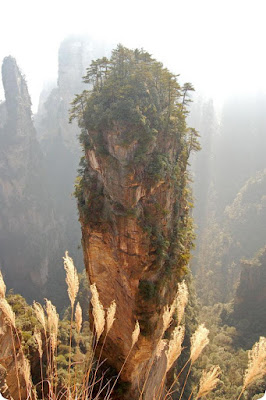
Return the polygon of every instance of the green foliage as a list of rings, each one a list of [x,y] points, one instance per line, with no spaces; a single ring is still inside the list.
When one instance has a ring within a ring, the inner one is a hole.
[[[151,158],[146,170],[149,178],[155,181],[160,181],[165,179],[172,171],[172,166],[171,164],[168,156],[164,154],[160,154],[154,153]]]
[[[127,128],[121,138],[121,144],[128,145],[134,140],[138,141],[135,163],[143,161],[143,157],[150,145],[155,139],[159,132],[171,133],[184,138],[184,143],[187,143],[188,156],[191,150],[196,150],[200,147],[197,142],[197,134],[195,130],[186,128],[185,117],[187,113],[188,95],[189,91],[194,90],[190,84],[186,84],[181,88],[175,76],[171,73],[159,62],[152,58],[150,54],[142,50],[131,50],[120,45],[113,51],[110,59],[104,58],[93,61],[84,78],[84,82],[91,84],[92,89],[76,96],[72,104],[70,119],[77,118],[82,131],[79,139],[85,148],[96,146],[97,150],[100,142],[103,150],[107,151],[105,144],[101,139],[101,132],[114,129],[117,125]]]
[[[139,291],[144,300],[150,300],[154,299],[158,291],[157,292],[157,288],[156,283],[146,280],[141,280],[139,283]]]
[[[8,303],[12,306],[13,311],[15,312],[16,318],[16,325],[19,329],[21,333],[21,341],[25,354],[29,356],[36,349],[36,345],[32,338],[34,331],[34,327],[39,325],[39,324],[31,307],[27,303],[25,299],[19,294],[15,294],[11,291],[8,292],[7,299]]]

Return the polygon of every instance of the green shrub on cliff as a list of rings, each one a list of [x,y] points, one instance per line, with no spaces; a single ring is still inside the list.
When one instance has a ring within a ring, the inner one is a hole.
[[[131,50],[120,45],[113,51],[110,59],[104,58],[93,61],[83,81],[93,86],[91,90],[87,90],[76,97],[72,104],[70,120],[77,118],[80,126],[83,130],[80,136],[81,143],[86,147],[90,147],[99,136],[103,130],[111,130],[116,129],[117,125],[128,128],[121,137],[121,145],[127,146],[135,140],[138,140],[138,148],[135,155],[136,161],[140,161],[148,146],[156,137],[159,131],[177,135],[178,139],[184,141],[186,157],[187,158],[191,151],[199,149],[196,131],[186,126],[185,119],[187,112],[187,105],[189,101],[189,91],[194,90],[191,84],[185,84],[182,88],[178,83],[177,76],[171,73],[159,62],[152,58],[150,54],[143,50]],[[106,151],[105,142],[100,143]],[[160,163],[164,163],[162,154]]]

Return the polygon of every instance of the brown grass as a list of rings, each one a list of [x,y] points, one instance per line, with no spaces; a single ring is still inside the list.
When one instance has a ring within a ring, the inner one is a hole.
[[[202,352],[209,342],[208,336],[209,332],[210,331],[206,328],[204,324],[201,324],[194,333],[191,338],[191,349],[190,356],[191,364],[195,364],[194,363],[198,358]]]
[[[94,323],[97,339],[97,343],[104,330],[105,322],[105,312],[99,298],[99,296],[95,283],[90,286],[91,293],[92,295],[91,300],[92,308],[92,312],[94,319]]]
[[[65,253],[65,257],[63,257],[64,262],[64,266],[66,273],[66,281],[68,288],[68,293],[71,304],[72,309],[79,289],[79,283],[78,274],[73,262],[73,258],[69,257],[67,250]]]
[[[217,385],[221,382],[219,378],[221,374],[221,370],[219,366],[212,366],[210,370],[207,372],[208,371],[203,371],[202,376],[200,380],[198,393],[196,397],[196,400],[206,395],[215,389]]]
[[[79,302],[78,302],[76,306],[75,316],[76,328],[78,334],[80,333],[82,326],[82,310],[80,305]]]

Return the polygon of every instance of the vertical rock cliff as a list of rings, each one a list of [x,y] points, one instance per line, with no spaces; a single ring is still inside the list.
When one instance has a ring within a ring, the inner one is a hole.
[[[266,278],[266,246],[251,260],[246,260],[241,262],[241,269],[240,278],[236,293],[234,300],[234,311],[231,317],[231,322],[237,327],[239,332],[241,335],[241,345],[249,349],[253,342],[259,341],[259,337],[264,335],[266,327],[266,294],[265,290]]]
[[[2,75],[6,101],[0,105],[1,121],[0,134],[0,264],[8,286],[23,294],[28,299],[34,297],[39,298],[44,295],[49,273],[54,265],[52,259],[59,242],[51,201],[47,191],[43,156],[36,138],[36,133],[32,122],[31,103],[25,79],[21,73],[13,57],[5,57],[2,68]]]
[[[24,355],[19,342],[19,331],[17,336],[15,330],[7,321],[1,311],[0,318],[0,354],[1,376],[5,370],[6,374],[6,394],[9,394],[14,400],[27,399],[29,395],[34,400],[36,400],[36,394],[31,390],[32,384],[30,374],[29,364]],[[20,388],[20,394],[18,388]]]
[[[103,357],[118,372],[130,352],[129,357],[121,375],[121,381],[129,383],[129,388],[122,398],[137,399],[146,378],[145,393],[147,399],[152,399],[162,380],[166,366],[165,356],[154,360],[151,371],[147,372],[159,341],[164,335],[162,316],[166,305],[171,305],[176,294],[178,282],[185,276],[193,236],[189,214],[189,200],[186,169],[189,153],[197,148],[196,133],[185,125],[187,91],[179,86],[174,76],[143,51],[132,51],[119,46],[113,53],[110,61],[105,58],[92,63],[85,80],[93,85],[92,92],[76,97],[73,113],[78,117],[82,131],[80,138],[84,149],[83,170],[76,191],[79,206],[85,264],[91,283],[96,283],[102,303],[106,309],[114,299],[117,304],[116,319],[104,346]],[[137,319],[140,324],[140,338],[131,352],[131,336]]]
[[[195,175],[194,192],[196,203],[194,217],[199,233],[192,268],[196,275],[197,293],[203,304],[210,305],[219,302],[227,302],[233,299],[240,274],[240,261],[242,257],[250,259],[259,249],[265,245],[265,229],[266,225],[265,212],[265,170],[266,165],[264,156],[266,120],[265,112],[266,96],[262,93],[254,96],[242,97],[238,95],[226,100],[220,118],[220,123],[215,121],[214,114],[208,106],[209,111],[204,113],[204,119],[200,120],[204,110],[199,101],[197,107],[193,106],[194,121],[199,121],[195,127],[200,130],[203,151],[196,155],[193,166]]]
[[[80,270],[83,264],[82,251],[80,248],[81,236],[80,226],[78,220],[75,200],[72,195],[74,191],[74,184],[81,155],[81,150],[78,138],[79,130],[76,122],[69,124],[69,111],[74,95],[85,89],[82,77],[86,72],[86,68],[90,65],[93,57],[103,56],[106,52],[106,46],[102,43],[98,43],[85,36],[71,36],[63,41],[60,46],[58,56],[58,77],[57,86],[40,98],[40,104],[38,112],[35,117],[35,122],[37,134],[44,156],[48,180],[47,181],[50,193],[54,200],[54,206],[60,232],[64,246],[61,250],[59,257],[63,255],[66,248],[75,260],[76,265]],[[64,281],[64,277],[62,273],[60,280]],[[61,262],[58,257],[58,261],[61,266]]]

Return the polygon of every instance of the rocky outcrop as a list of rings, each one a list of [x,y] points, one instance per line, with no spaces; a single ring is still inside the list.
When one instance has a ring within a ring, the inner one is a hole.
[[[258,172],[245,182],[245,183],[236,195],[232,203],[227,206],[223,214],[218,218],[214,214],[210,215],[209,221],[202,235],[197,253],[197,259],[194,261],[199,269],[197,275],[198,292],[202,301],[206,304],[212,304],[216,302],[229,302],[234,296],[236,287],[239,280],[241,268],[240,267],[242,258],[249,259],[261,248],[265,245],[266,229],[266,169]]]
[[[32,386],[28,361],[26,360],[21,347],[19,333],[7,323],[2,313],[0,315],[0,365],[1,381],[6,384],[1,385],[0,392],[5,398],[10,398],[16,400],[31,398],[34,400],[36,399],[34,392],[31,390]]]
[[[220,117],[220,123],[211,117],[212,113],[198,100],[192,109],[192,126],[199,130],[201,137],[202,151],[196,155],[192,166],[195,177],[194,181],[195,209],[194,214],[195,222],[198,227],[195,257],[192,263],[192,269],[196,276],[197,293],[204,304],[211,305],[217,302],[227,302],[233,299],[240,272],[240,259],[244,257],[250,259],[265,243],[265,200],[260,192],[263,187],[265,197],[265,178],[259,178],[266,166],[264,153],[266,121],[265,110],[266,98],[265,94],[261,93],[253,96],[235,96],[226,100]]]
[[[121,382],[129,384],[121,398],[126,399],[138,399],[145,381],[145,398],[152,399],[162,382],[166,369],[166,358],[164,354],[159,358],[155,357],[156,346],[164,334],[162,315],[166,305],[171,305],[177,291],[178,282],[185,274],[192,240],[186,182],[186,164],[187,160],[186,143],[180,139],[182,131],[175,130],[163,128],[150,134],[153,124],[147,133],[140,124],[129,123],[113,120],[111,129],[108,124],[99,123],[99,130],[87,129],[82,131],[81,140],[84,145],[85,157],[81,179],[76,191],[79,206],[84,257],[85,265],[91,282],[96,284],[103,307],[107,309],[112,301],[116,300],[117,308],[114,324],[107,337],[103,350],[103,359],[118,372],[127,359],[121,374]],[[99,117],[106,112],[109,118],[112,111],[104,108],[107,103],[116,106],[121,99],[121,114],[116,110],[116,115],[123,115],[124,121],[130,118],[130,112],[134,106],[130,103],[131,109],[127,107],[132,98],[129,93],[118,95],[132,86],[134,92],[136,86],[130,80],[128,85],[120,86],[111,101],[103,94],[104,105]],[[132,335],[137,319],[140,325],[140,334],[138,342],[131,351]],[[124,54],[130,54],[128,63],[132,62],[134,56],[139,57],[137,51],[132,55],[129,50],[119,47],[115,56],[123,58]],[[142,99],[154,89],[149,80],[140,95]],[[138,84],[142,82],[141,77],[135,78],[134,67],[128,69]],[[140,99],[136,104],[138,115],[143,111]],[[106,86],[108,88],[116,84],[116,69],[114,75],[114,82],[110,80]],[[96,92],[95,97],[100,105],[102,96]],[[149,102],[151,111],[153,100],[151,95]],[[94,119],[91,115],[86,117],[88,122]]]
[[[170,177],[156,182],[150,181],[144,170],[137,171],[129,167],[137,147],[137,143],[126,149],[119,145],[119,138],[123,131],[118,129],[114,132],[105,132],[104,139],[110,156],[106,158],[98,155],[92,150],[87,152],[86,157],[88,164],[88,189],[85,193],[85,200],[88,205],[88,216],[82,210],[81,217],[84,256],[85,264],[92,282],[96,283],[103,305],[107,308],[114,299],[117,304],[116,320],[104,348],[104,354],[118,372],[130,350],[135,321],[139,320],[141,328],[141,336],[122,373],[122,380],[132,383],[133,394],[137,389],[138,382],[143,384],[150,359],[162,334],[163,326],[162,317],[164,306],[172,302],[177,290],[177,284],[182,276],[182,263],[175,258],[175,274],[171,272],[171,260],[174,264],[174,253],[178,251],[173,244],[173,237],[182,219],[186,218],[187,212],[183,210],[181,200],[178,196]],[[158,150],[170,155],[171,164],[175,162],[177,154],[176,144],[170,138],[166,141],[162,134],[155,145],[151,146],[147,152],[147,165]],[[165,369],[160,363],[166,361],[162,358],[159,364],[155,363],[153,372],[149,376],[147,390],[153,390],[155,383],[159,382]],[[181,207],[179,211],[175,210],[178,201]],[[153,394],[147,394],[148,399]]]
[[[70,36],[61,43],[58,54],[58,76],[57,85],[51,89],[49,95],[46,90],[41,94],[38,112],[35,117],[35,121],[38,138],[45,153],[48,153],[53,145],[58,141],[72,154],[72,165],[73,173],[76,173],[76,171],[80,157],[80,146],[77,137],[79,131],[76,123],[69,124],[69,110],[75,94],[79,93],[86,88],[82,79],[92,60],[106,55],[111,51],[105,43],[96,41],[86,36]]]
[[[266,324],[266,295],[265,291],[266,279],[266,249],[265,247],[256,255],[255,259],[242,261],[240,278],[236,293],[234,300],[234,311],[232,317],[232,323],[237,326],[242,338],[243,345],[248,349],[251,343],[256,341],[265,334]]]
[[[83,259],[81,247],[81,236],[80,225],[78,221],[76,202],[73,196],[75,181],[81,155],[81,149],[78,139],[79,129],[75,120],[69,125],[69,110],[75,94],[85,89],[82,78],[93,59],[102,56],[107,52],[106,45],[97,42],[85,36],[71,36],[61,43],[58,56],[58,84],[47,93],[47,89],[42,93],[38,112],[34,117],[38,137],[45,161],[49,190],[54,201],[54,208],[64,246],[59,256],[67,249],[75,261],[77,268],[81,271],[83,264]],[[60,280],[64,280],[63,274]]]
[[[40,298],[46,293],[46,287],[50,271],[54,266],[54,259],[55,251],[59,244],[59,237],[53,212],[52,202],[48,194],[46,177],[44,171],[44,161],[42,153],[36,138],[36,133],[32,122],[31,103],[25,79],[21,73],[14,58],[8,57],[3,61],[2,73],[6,102],[0,105],[2,117],[0,131],[0,264],[8,286],[23,294],[27,299]]]

